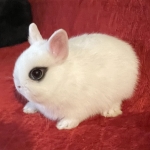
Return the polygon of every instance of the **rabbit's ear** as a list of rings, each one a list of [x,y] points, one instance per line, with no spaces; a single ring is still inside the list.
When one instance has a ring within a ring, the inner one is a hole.
[[[43,39],[35,23],[31,23],[29,26],[29,36],[28,40],[30,44],[32,44],[37,41],[43,40]]]
[[[68,54],[68,37],[66,31],[62,29],[58,29],[60,30],[55,31],[51,37],[49,38],[48,42],[50,50],[51,53],[55,60],[60,62],[66,59],[64,58],[67,58]]]

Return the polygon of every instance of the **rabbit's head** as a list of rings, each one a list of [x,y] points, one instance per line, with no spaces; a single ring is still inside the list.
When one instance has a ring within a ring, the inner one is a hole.
[[[15,86],[18,92],[23,95],[23,96],[29,100],[35,99],[40,96],[41,91],[45,90],[47,84],[50,77],[49,75],[52,67],[56,66],[57,65],[61,65],[66,59],[68,55],[68,37],[66,32],[62,29],[60,29],[53,33],[51,37],[47,40],[44,40],[41,35],[37,27],[33,22],[29,27],[29,39],[30,47],[23,52],[19,57],[17,60],[15,65],[13,74]]]

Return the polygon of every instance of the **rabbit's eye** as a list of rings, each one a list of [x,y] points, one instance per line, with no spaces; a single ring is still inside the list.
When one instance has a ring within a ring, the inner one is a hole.
[[[39,68],[41,67],[38,67],[34,68],[30,71],[29,76],[32,80],[39,81],[42,79],[43,79],[44,76],[47,70],[47,68],[43,67]]]

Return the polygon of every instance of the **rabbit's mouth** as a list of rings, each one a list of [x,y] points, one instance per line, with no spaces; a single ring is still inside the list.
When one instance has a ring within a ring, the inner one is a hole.
[[[18,92],[24,96],[25,96],[28,91],[28,89],[27,88],[23,86],[17,85],[16,88]]]
[[[16,79],[15,84],[16,89],[18,92],[19,93],[29,101],[35,102],[40,104],[43,103],[43,100],[41,100],[41,93],[39,92],[40,90],[39,89],[37,90],[36,91],[32,84],[30,84],[27,82],[26,82],[22,84],[20,84]]]
[[[18,85],[15,85],[17,91],[21,94],[23,94],[21,92],[22,86]]]
[[[17,85],[15,85],[16,88],[19,93],[25,97],[25,98],[29,100],[36,99],[36,95],[32,92],[31,91],[27,86]]]
[[[41,98],[40,94],[41,93],[39,93],[34,90],[33,91],[31,86],[30,88],[25,85],[25,86],[22,87],[21,93],[24,97],[30,101],[35,102],[39,104],[43,103],[43,101],[41,101],[41,99],[40,96]]]

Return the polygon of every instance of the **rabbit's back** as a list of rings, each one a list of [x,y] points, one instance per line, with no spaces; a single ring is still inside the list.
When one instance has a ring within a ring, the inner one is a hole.
[[[72,63],[72,66],[71,71],[72,77],[77,78],[80,83],[84,82],[82,86],[88,86],[93,87],[102,91],[102,93],[106,93],[106,95],[110,92],[114,93],[114,96],[121,95],[123,99],[128,98],[132,95],[135,85],[137,81],[138,69],[138,59],[134,51],[130,45],[125,42],[113,37],[103,34],[85,34],[80,36],[72,38],[69,41],[69,49],[70,49],[69,53],[68,62]]]

